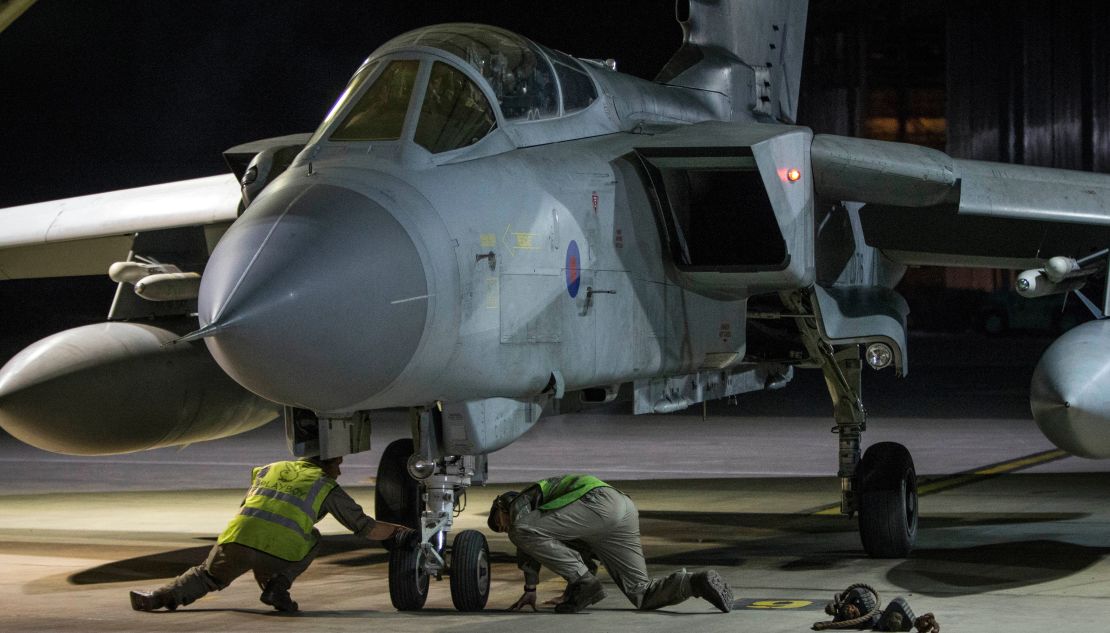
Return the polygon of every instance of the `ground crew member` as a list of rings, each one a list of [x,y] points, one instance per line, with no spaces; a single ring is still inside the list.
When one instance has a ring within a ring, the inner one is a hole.
[[[318,551],[320,534],[313,525],[330,513],[343,525],[358,535],[390,545],[411,545],[417,534],[410,528],[373,519],[337,484],[342,456],[332,459],[306,458],[295,461],[283,461],[252,469],[252,483],[238,513],[219,537],[205,562],[186,571],[170,583],[154,591],[130,591],[131,604],[134,610],[150,611],[187,605],[213,590],[221,590],[250,569],[262,590],[260,601],[280,611],[296,612],[299,605],[288,595],[291,584],[310,564]]]
[[[594,476],[576,474],[548,478],[530,486],[519,493],[511,491],[498,496],[491,507],[488,525],[494,532],[506,532],[518,549],[518,565],[525,575],[524,594],[509,608],[516,611],[530,605],[536,611],[536,588],[540,566],[546,566],[569,582],[563,598],[556,600],[555,611],[561,613],[578,612],[604,598],[605,593],[600,581],[588,567],[580,552],[586,551],[600,559],[617,585],[637,609],[649,610],[679,603],[692,596],[705,599],[723,612],[730,612],[733,600],[731,589],[719,574],[713,570],[691,573],[681,570],[659,580],[648,577],[640,539],[637,508],[627,496]]]

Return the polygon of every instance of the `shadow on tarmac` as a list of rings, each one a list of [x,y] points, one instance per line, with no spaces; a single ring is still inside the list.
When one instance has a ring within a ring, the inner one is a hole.
[[[911,557],[889,571],[887,577],[890,582],[913,592],[932,596],[973,595],[1013,588],[1040,584],[1072,576],[1093,565],[1110,553],[1110,547],[1094,547],[1053,540],[1028,540],[976,546],[964,548],[915,549]]]
[[[700,541],[719,536],[725,541],[735,538],[738,530],[750,529],[754,531],[783,532],[805,534],[857,533],[856,520],[847,520],[840,514],[756,513],[663,511],[640,511],[641,531],[642,535],[663,537],[682,542],[676,533],[688,533],[691,540]],[[1088,517],[1086,513],[978,513],[974,514],[922,516],[918,528],[923,530],[969,526],[1012,525],[1073,520]],[[705,531],[706,527],[729,529]],[[692,524],[679,529],[676,523]]]
[[[107,563],[72,574],[66,578],[69,585],[88,585],[173,578],[205,560],[210,550],[211,545],[205,545],[151,554]],[[388,554],[375,542],[350,535],[322,536],[318,558],[333,556],[361,550],[372,550],[363,556],[343,557],[328,562],[336,565],[356,567],[388,562]],[[206,538],[202,540],[215,540]]]

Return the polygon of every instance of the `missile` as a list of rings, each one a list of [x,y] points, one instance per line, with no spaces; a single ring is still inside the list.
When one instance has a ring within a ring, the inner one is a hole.
[[[146,263],[135,261],[114,262],[109,268],[108,275],[113,282],[134,284],[151,275],[165,273],[180,273],[181,271],[178,267],[171,264],[151,263]]]
[[[1015,291],[1024,298],[1034,298],[1064,293],[1081,288],[1085,282],[1085,277],[1071,278],[1062,278],[1058,281],[1053,281],[1045,270],[1027,270],[1020,274],[1015,283]]]
[[[138,296],[151,301],[169,301],[194,299],[198,296],[201,279],[201,274],[190,272],[177,272],[147,275],[135,283],[134,290]]]
[[[1044,271],[1049,280],[1055,283],[1060,283],[1067,279],[1087,276],[1092,271],[1085,271],[1075,259],[1062,256],[1057,256],[1049,259],[1046,263]]]
[[[1110,458],[1110,319],[1085,323],[1065,333],[1047,349],[1035,368],[1030,389],[1030,403],[1033,416],[1042,433],[1058,447],[1074,455],[1091,458]]]
[[[1063,293],[1079,289],[1086,283],[1086,278],[1100,270],[1103,264],[1102,258],[1106,255],[1106,250],[1078,260],[1063,256],[1050,257],[1043,269],[1026,270],[1019,275],[1015,283],[1015,290],[1024,298],[1032,298]]]

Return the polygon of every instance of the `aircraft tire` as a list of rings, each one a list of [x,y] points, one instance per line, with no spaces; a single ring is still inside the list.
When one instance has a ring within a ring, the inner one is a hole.
[[[379,462],[375,490],[375,519],[399,524],[418,529],[422,510],[420,501],[421,497],[419,483],[409,475],[407,468],[407,460],[414,452],[413,440],[406,438],[393,441],[386,448]]]
[[[458,533],[454,538],[452,546],[450,585],[452,601],[456,609],[461,612],[479,611],[485,608],[489,596],[491,576],[488,544],[484,535],[476,530],[465,530]]]
[[[424,567],[423,552],[420,548],[401,547],[391,551],[389,555],[389,591],[392,604],[398,611],[413,611],[423,609],[429,592],[430,578]]]
[[[918,505],[916,473],[911,455],[903,445],[892,442],[882,442],[873,445],[867,449],[857,468],[857,486],[860,536],[864,549],[869,556],[875,558],[902,558],[909,555],[916,539],[918,523]]]

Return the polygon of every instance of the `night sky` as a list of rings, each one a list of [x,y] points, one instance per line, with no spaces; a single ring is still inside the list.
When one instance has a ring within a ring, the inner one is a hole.
[[[29,203],[216,174],[226,171],[221,151],[246,141],[314,130],[360,63],[381,43],[411,29],[435,23],[468,21],[498,25],[579,57],[615,58],[621,71],[652,78],[681,43],[681,31],[674,19],[674,0],[616,0],[545,3],[497,0],[478,2],[409,2],[360,0],[235,2],[158,2],[151,0],[41,0],[0,35],[0,208]],[[106,318],[115,286],[106,275],[73,279],[0,282],[0,362],[25,345],[53,332]]]
[[[622,70],[651,78],[680,44],[681,32],[674,20],[673,0],[606,0],[602,2],[418,2],[330,0],[326,2],[157,2],[149,0],[41,0],[0,36],[0,132],[4,152],[0,152],[0,207],[220,173],[224,168],[220,151],[245,141],[313,130],[362,60],[387,39],[416,27],[442,22],[469,21],[499,25],[580,57],[616,58]]]
[[[161,2],[154,0],[40,0],[0,36],[0,208],[226,172],[221,151],[247,141],[314,130],[359,64],[379,45],[402,32],[434,23],[466,21],[498,25],[579,57],[616,59],[620,71],[651,79],[679,47],[682,33],[674,17],[674,0],[447,1],[339,0],[316,2],[286,0]],[[78,279],[0,282],[0,361],[15,349],[51,332],[105,318],[115,288],[105,275]],[[813,1],[809,30],[854,20],[862,6],[842,0]],[[879,30],[896,6],[873,1],[866,5]],[[805,68],[812,81],[830,77],[828,68]],[[899,29],[899,42],[921,35],[904,24]],[[929,30],[924,39],[937,48],[943,38]],[[939,57],[909,50],[924,63]],[[882,60],[878,36],[870,58]]]

